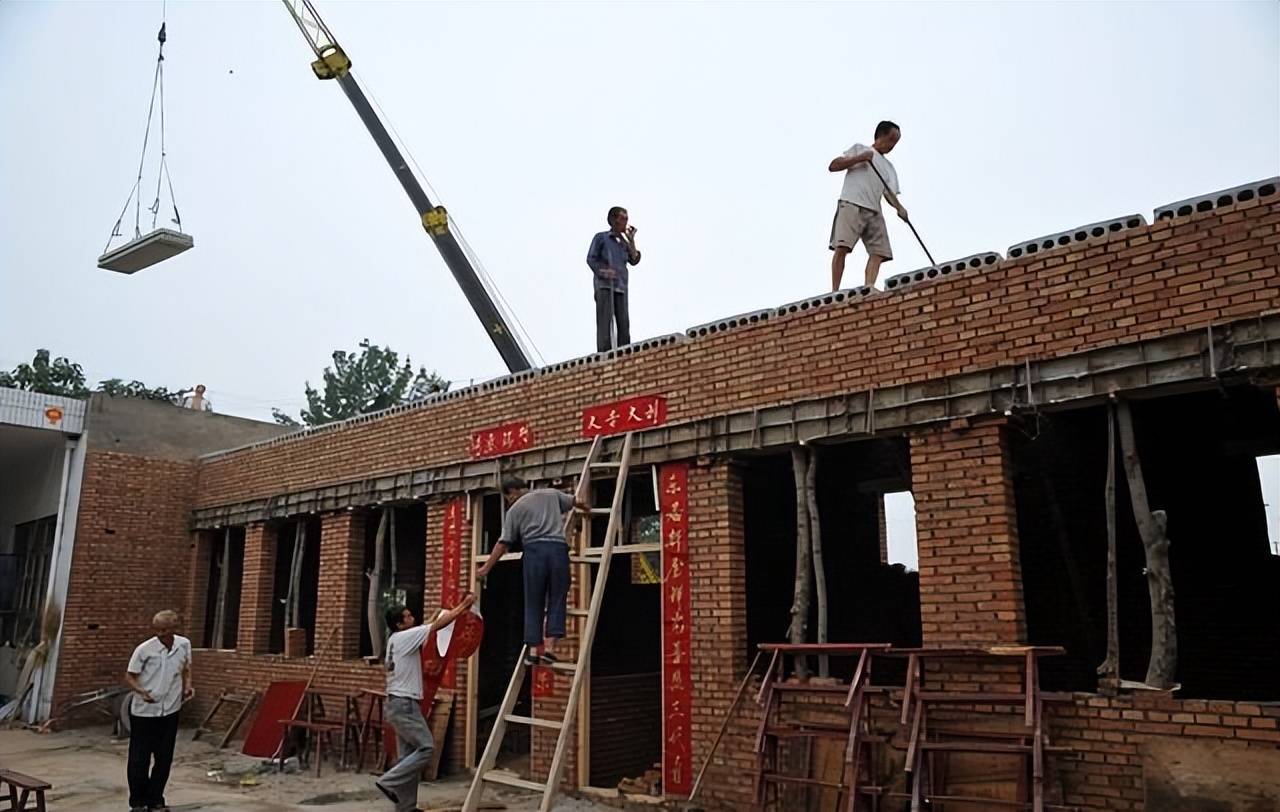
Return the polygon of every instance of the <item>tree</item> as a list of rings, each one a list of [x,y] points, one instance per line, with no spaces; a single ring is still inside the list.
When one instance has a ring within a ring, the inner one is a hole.
[[[372,344],[367,338],[360,342],[358,352],[334,351],[332,368],[326,367],[323,374],[323,395],[307,382],[305,390],[308,407],[300,411],[301,423],[309,426],[317,426],[421,399],[433,393],[447,391],[451,383],[420,366],[415,373],[409,356],[401,363],[395,350]],[[300,425],[298,421],[279,409],[272,409],[273,417],[281,425]]]
[[[179,393],[171,391],[164,387],[151,388],[136,380],[126,383],[117,377],[99,382],[97,390],[113,397],[130,397],[176,403],[179,397]]]
[[[0,386],[53,395],[82,399],[87,398],[90,392],[85,383],[85,377],[81,366],[64,357],[52,358],[49,349],[38,349],[31,363],[21,363],[10,372],[0,372]]]
[[[31,363],[21,363],[10,372],[0,371],[0,386],[85,400],[90,394],[82,367],[64,357],[53,358],[48,349],[37,349]],[[94,390],[115,397],[130,397],[171,402],[176,402],[179,393],[171,391],[164,387],[151,388],[136,379],[126,384],[121,378],[111,378],[100,382]]]

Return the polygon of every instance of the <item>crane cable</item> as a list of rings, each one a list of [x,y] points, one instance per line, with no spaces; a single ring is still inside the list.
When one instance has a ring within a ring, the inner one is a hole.
[[[153,204],[147,208],[152,214],[151,229],[155,230],[160,208],[162,185],[166,180],[174,216],[172,221],[182,230],[181,220],[174,192],[172,178],[168,167],[165,136],[164,87],[164,47],[166,40],[167,8],[157,36],[159,48],[137,177],[108,239],[104,253],[115,237],[122,236],[121,227],[131,202],[135,204],[135,218],[134,239],[141,237],[141,197],[140,192],[150,140],[150,132],[155,113],[157,97],[159,101],[159,130],[160,156],[157,171],[156,195]]]

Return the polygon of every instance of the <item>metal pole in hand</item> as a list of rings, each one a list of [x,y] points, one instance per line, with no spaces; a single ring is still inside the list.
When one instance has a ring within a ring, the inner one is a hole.
[[[617,336],[616,323],[615,300],[615,284],[616,276],[609,277],[609,288],[608,292],[609,300],[609,319],[610,341],[610,349],[617,349]],[[610,272],[616,274],[615,270]]]
[[[923,242],[915,227],[910,220],[904,218],[915,237],[929,260],[931,266],[936,266],[937,264]],[[887,191],[889,188],[883,177],[876,168],[873,161],[867,161],[868,165],[877,176]],[[894,198],[896,202],[896,194]]]

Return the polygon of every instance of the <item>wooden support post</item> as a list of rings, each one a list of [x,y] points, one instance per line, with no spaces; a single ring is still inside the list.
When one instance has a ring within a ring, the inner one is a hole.
[[[225,644],[225,617],[229,575],[231,538],[231,527],[226,527],[224,534],[220,559],[218,588],[213,625],[213,633],[212,644],[214,649],[222,649]]]
[[[802,644],[807,642],[807,628],[812,580],[810,529],[808,502],[805,490],[807,470],[806,448],[796,447],[791,450],[796,496],[796,559],[791,620],[788,639],[791,644]],[[808,665],[806,656],[797,655],[795,659],[795,674],[802,679],[808,676]]]
[[[1097,670],[1104,688],[1112,692],[1118,690],[1120,676],[1119,671],[1118,610],[1115,495],[1115,404],[1108,404],[1107,414],[1108,426],[1107,469],[1105,492],[1105,508],[1107,528],[1107,555],[1106,578],[1107,600],[1107,657]]]
[[[388,527],[389,517],[388,512],[391,508],[383,507],[375,538],[375,549],[373,569],[367,573],[369,588],[366,604],[366,620],[370,637],[372,657],[382,658],[384,640],[383,631],[383,623],[379,615],[379,601],[381,593],[382,573],[384,566],[384,543]]]
[[[1173,686],[1177,662],[1177,646],[1173,588],[1169,563],[1170,542],[1167,536],[1167,517],[1164,511],[1150,511],[1146,491],[1135,443],[1131,413],[1128,403],[1122,400],[1118,402],[1117,415],[1122,454],[1134,513],[1144,548],[1152,618],[1152,639],[1151,652],[1145,683],[1151,687],[1167,689]]]
[[[821,536],[820,517],[816,492],[816,479],[818,464],[818,455],[815,447],[808,448],[808,464],[806,470],[805,485],[811,541],[813,573],[817,600],[817,643],[822,644],[828,642],[828,604]],[[829,677],[829,657],[821,654],[818,659],[820,677]]]

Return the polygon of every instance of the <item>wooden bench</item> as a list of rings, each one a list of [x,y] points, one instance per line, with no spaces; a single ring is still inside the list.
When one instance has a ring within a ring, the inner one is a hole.
[[[8,805],[1,812],[23,812],[28,809],[27,802],[32,793],[35,793],[34,801],[35,805],[31,812],[46,812],[44,792],[52,788],[48,782],[17,772],[0,768],[0,790],[7,786],[7,798],[0,797],[0,802],[8,801]]]

